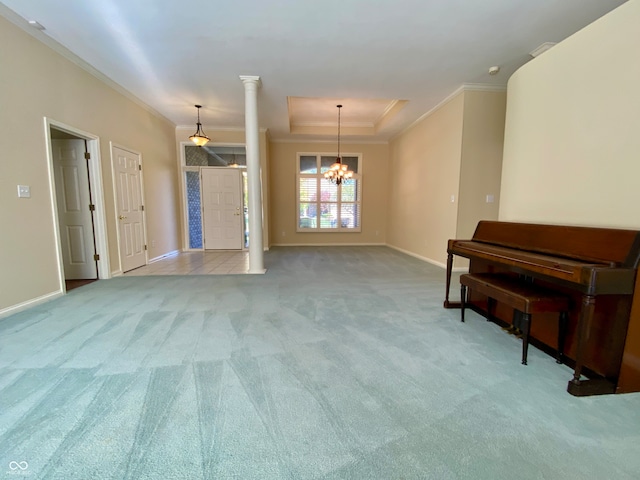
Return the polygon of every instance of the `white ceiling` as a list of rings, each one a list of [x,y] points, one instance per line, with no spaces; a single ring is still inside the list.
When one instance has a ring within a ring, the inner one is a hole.
[[[244,89],[239,75],[259,75],[263,83],[259,93],[259,127],[268,128],[273,139],[327,140],[335,136],[328,127],[337,124],[337,102],[342,104],[343,133],[353,140],[384,141],[403,130],[465,83],[505,86],[511,73],[532,58],[529,53],[544,42],[558,42],[625,2],[621,0],[140,0],[1,0],[0,13],[51,45],[56,42],[177,125],[196,127],[196,104],[202,104],[201,119],[205,129],[244,127]],[[26,20],[35,20],[45,27],[44,33],[29,27]],[[498,75],[490,76],[487,70],[494,65],[502,67]],[[315,134],[308,128],[290,130],[294,125],[319,127]],[[353,127],[366,125],[374,125],[367,131]],[[392,114],[383,119],[380,114],[389,109]]]

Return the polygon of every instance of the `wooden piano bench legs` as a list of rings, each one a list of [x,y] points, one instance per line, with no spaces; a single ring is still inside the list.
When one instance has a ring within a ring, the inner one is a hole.
[[[461,321],[464,322],[464,317],[467,300],[467,288],[486,296],[488,300],[488,304],[486,318],[490,319],[492,309],[495,302],[506,304],[514,310],[512,326],[522,332],[522,364],[526,366],[532,314],[549,313],[559,313],[558,341],[556,363],[562,363],[563,359],[565,334],[568,322],[569,299],[562,294],[516,278],[498,274],[478,273],[476,274],[465,274],[460,276],[461,288]]]

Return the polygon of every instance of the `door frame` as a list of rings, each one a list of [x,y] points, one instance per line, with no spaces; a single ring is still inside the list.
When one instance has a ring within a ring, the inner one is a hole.
[[[114,210],[114,219],[116,226],[116,235],[118,254],[118,270],[116,275],[121,275],[124,273],[122,269],[122,254],[120,246],[120,224],[118,221],[118,195],[116,181],[114,148],[118,148],[138,156],[140,163],[139,177],[141,202],[145,207],[142,213],[142,217],[143,239],[145,247],[145,265],[149,265],[149,252],[147,246],[147,241],[146,206],[143,176],[144,169],[142,168],[143,162],[143,157],[141,152],[135,150],[117,143],[110,141],[111,172],[113,180]]]
[[[53,219],[59,283],[61,292],[65,293],[66,289],[61,240],[59,229],[58,208],[56,194],[51,129],[51,127],[85,140],[87,144],[87,151],[91,154],[88,162],[89,178],[89,183],[92,199],[95,205],[94,218],[94,233],[96,248],[96,252],[99,256],[97,263],[98,279],[111,279],[111,274],[107,234],[104,193],[101,167],[100,146],[100,140],[98,136],[44,116],[44,123],[50,198],[52,210],[51,211]]]

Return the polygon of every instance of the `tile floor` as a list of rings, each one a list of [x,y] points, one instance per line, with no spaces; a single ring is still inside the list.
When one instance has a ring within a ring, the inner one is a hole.
[[[184,252],[168,257],[159,260],[142,267],[126,272],[124,276],[176,275],[214,275],[237,274],[246,274],[249,268],[249,255],[248,251],[209,251],[205,252]]]

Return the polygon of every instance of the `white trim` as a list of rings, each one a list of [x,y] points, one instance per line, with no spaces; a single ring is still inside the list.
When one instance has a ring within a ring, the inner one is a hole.
[[[482,84],[476,83],[466,83],[462,85],[463,91],[474,91],[497,92],[507,92],[507,85]]]
[[[280,138],[271,138],[270,141],[272,143],[285,143],[292,144],[290,143],[309,144],[336,144],[336,139],[320,140],[315,140],[317,139],[309,140],[300,139]],[[386,145],[390,142],[386,141],[343,141],[341,138],[341,145]]]
[[[115,173],[114,154],[114,148],[118,148],[134,155],[138,156],[140,168],[139,169],[139,177],[141,201],[144,208],[142,212],[143,234],[144,245],[147,245],[146,205],[144,190],[143,171],[143,160],[142,153],[117,143],[110,141],[109,144],[110,146],[111,168],[114,204],[114,219],[116,227],[116,231],[118,258],[118,263],[119,267],[118,272],[122,273],[122,257],[120,237],[120,229],[118,219],[118,206],[117,177]],[[149,254],[148,249],[145,249],[145,266],[149,261]]]
[[[33,307],[40,304],[45,303],[49,301],[62,296],[65,294],[64,291],[59,290],[39,297],[34,298],[18,304],[0,310],[0,318],[8,316]]]
[[[148,260],[148,264],[154,263],[158,261],[162,260],[166,258],[173,257],[180,254],[182,252],[179,250],[175,250],[165,254],[152,258]]]
[[[95,206],[94,217],[94,236],[96,244],[96,253],[101,257],[97,262],[97,274],[99,279],[111,279],[104,196],[102,175],[99,137],[90,133],[44,116],[45,136],[51,207],[54,225],[54,235],[56,246],[59,284],[61,292],[66,292],[64,269],[61,242],[59,231],[58,209],[55,191],[55,181],[51,132],[51,128],[65,132],[87,141],[87,149],[91,155],[88,165],[91,194]]]
[[[79,67],[105,84],[155,116],[173,125],[173,122],[129,91],[62,45],[45,33],[30,26],[26,20],[7,7],[0,3],[0,15],[63,57]]]
[[[442,268],[446,270],[446,264],[437,261],[417,254],[413,252],[403,249],[399,247],[387,244],[388,247],[410,256],[431,264]],[[467,272],[469,268],[465,267],[457,267],[452,269],[453,272]]]
[[[272,243],[270,247],[304,247],[308,246],[311,247],[334,246],[364,247],[365,246],[388,246],[384,243]]]
[[[499,85],[481,84],[466,83],[459,87],[437,104],[409,125],[389,138],[389,142],[390,142],[407,132],[428,117],[447,104],[461,93],[465,91],[476,91],[499,92],[504,92],[507,90],[506,86]]]
[[[203,130],[219,131],[232,132],[245,132],[245,127],[231,126],[217,126],[202,124]],[[176,128],[177,131],[192,131],[195,129],[195,125],[177,125]],[[259,128],[259,132],[264,133],[268,132],[268,128],[262,127]],[[207,145],[211,145],[212,143],[208,141]]]

